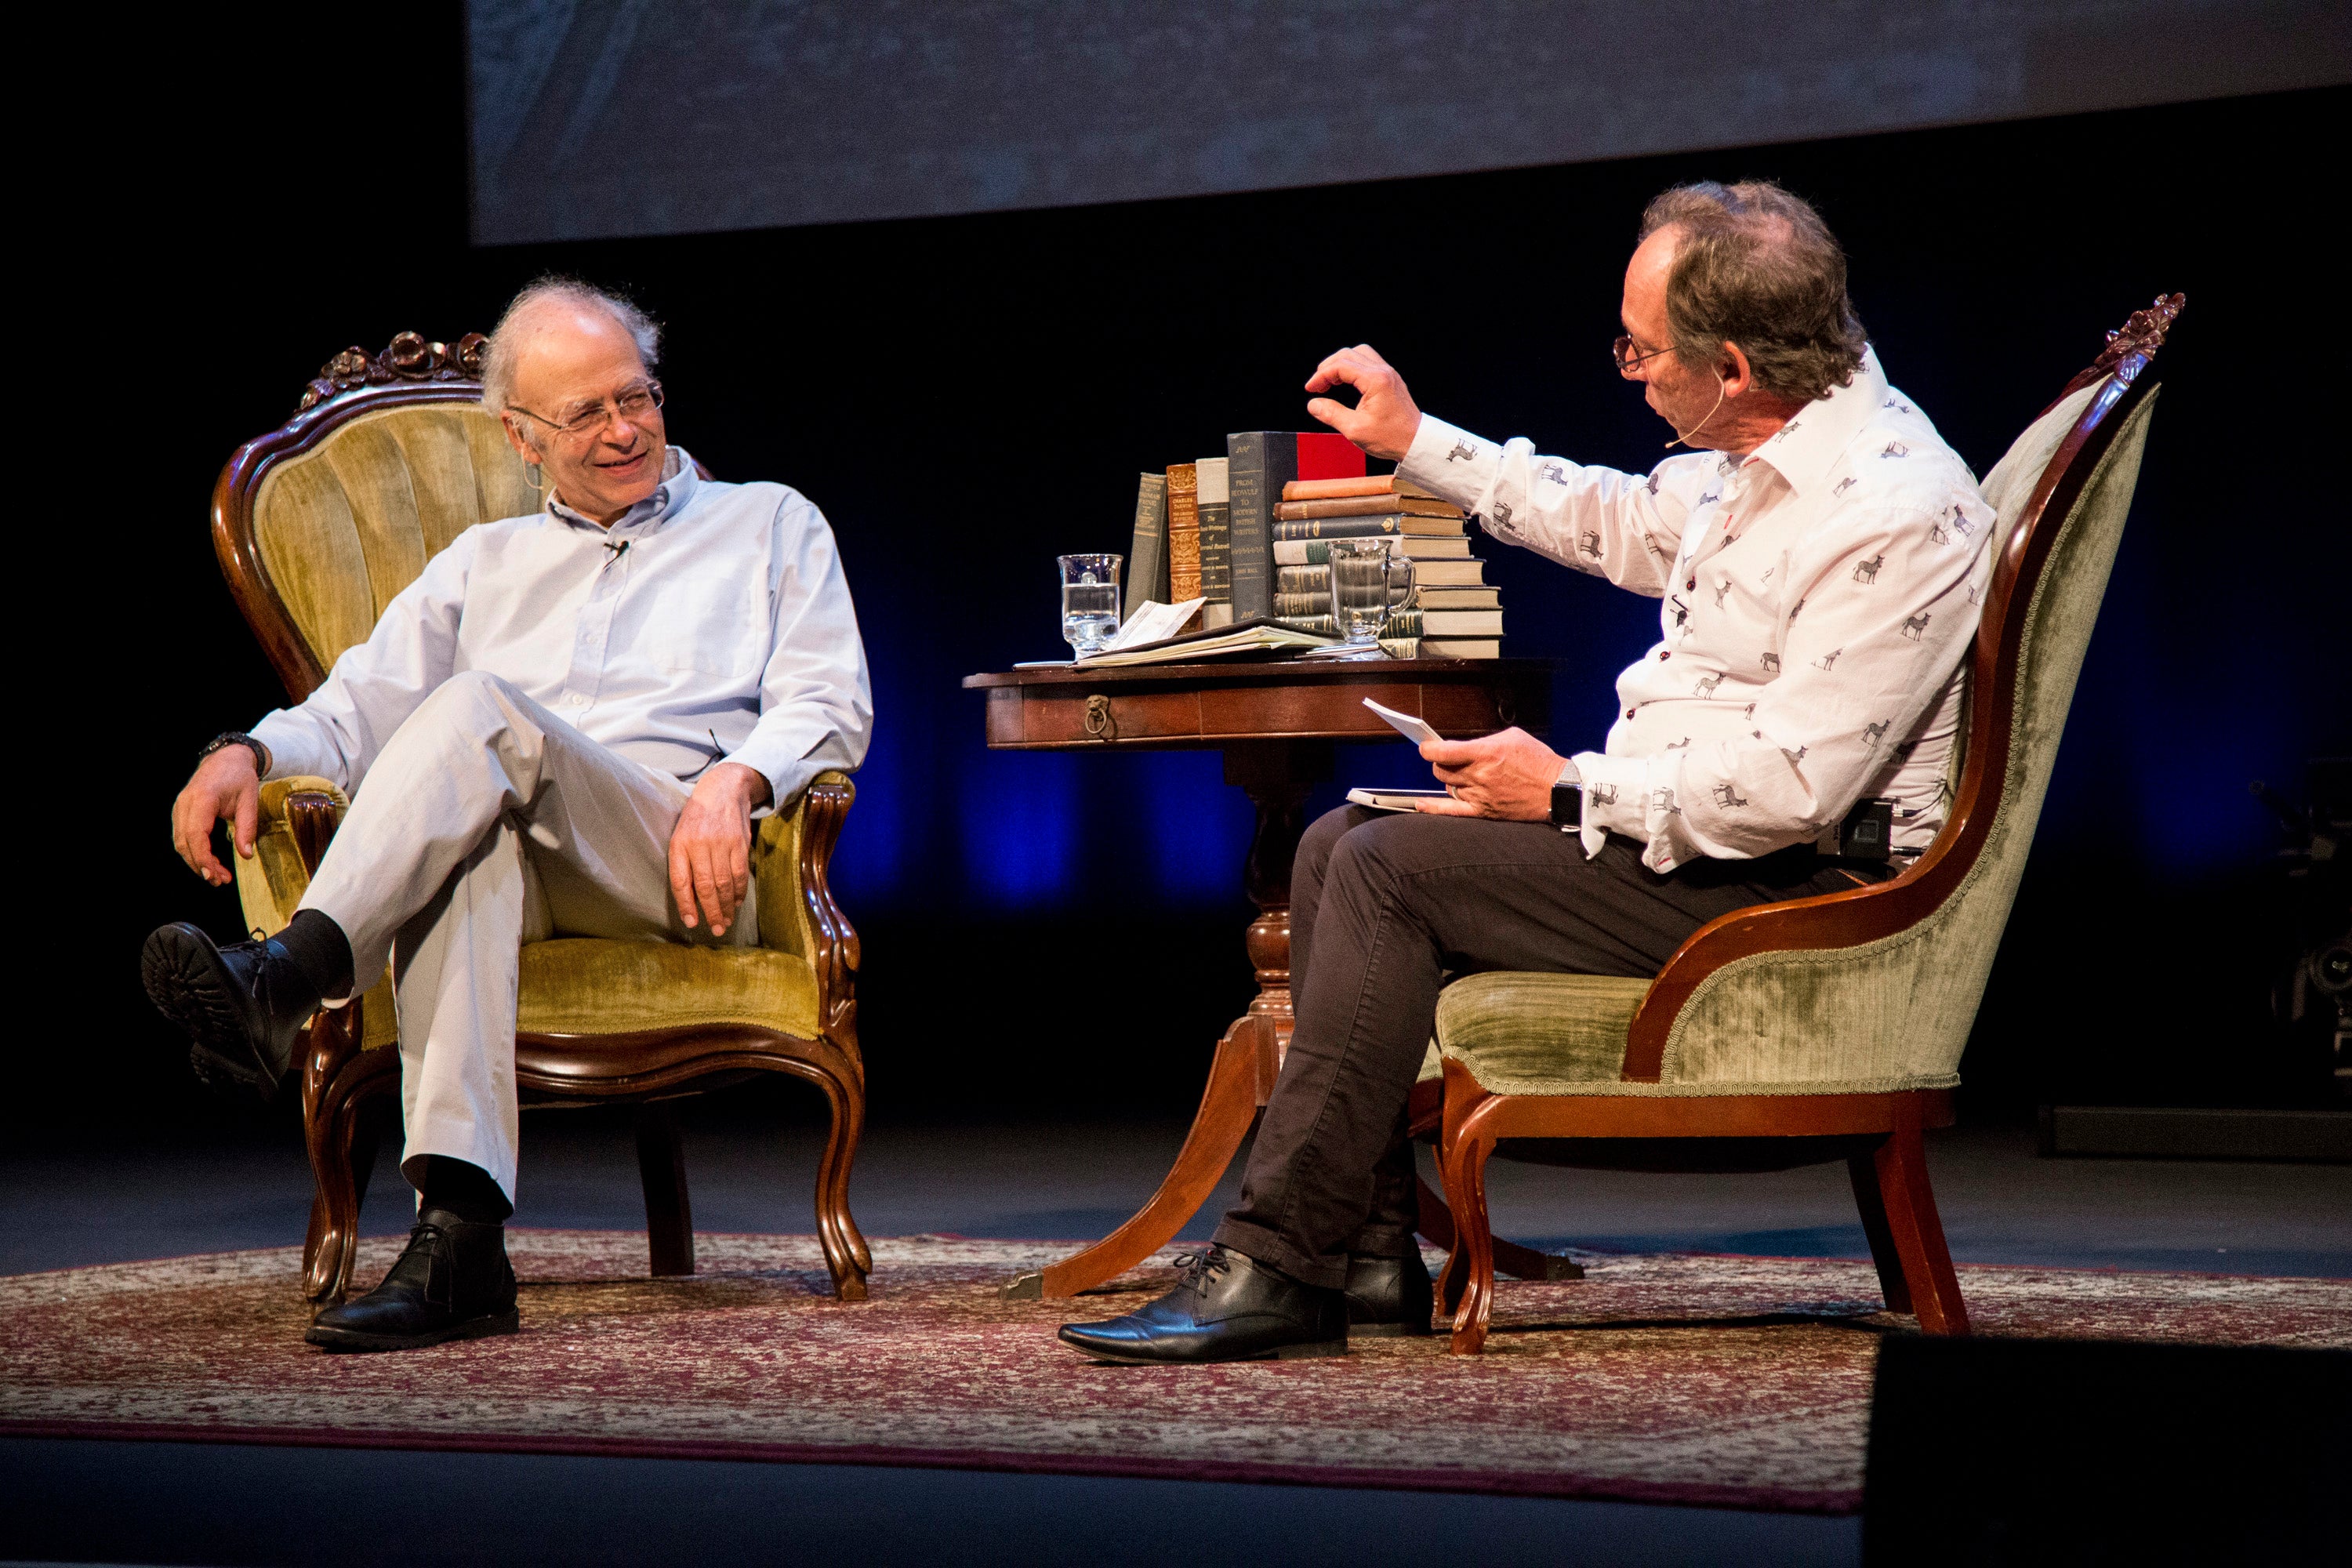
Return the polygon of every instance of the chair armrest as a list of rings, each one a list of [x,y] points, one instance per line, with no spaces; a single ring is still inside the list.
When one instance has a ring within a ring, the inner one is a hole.
[[[349,802],[341,790],[324,777],[296,776],[263,783],[254,858],[247,859],[232,852],[230,858],[248,931],[269,934],[283,929],[297,908]]]
[[[1622,1076],[1627,1081],[1655,1082],[1661,1078],[1668,1040],[1678,1015],[1705,982],[1735,961],[1773,952],[1805,952],[1856,947],[1903,931],[1933,912],[1949,889],[1938,877],[1932,887],[1921,878],[1929,868],[1923,861],[1889,881],[1824,895],[1745,909],[1716,919],[1684,942],[1652,984],[1631,1023]]]
[[[820,1023],[826,1034],[855,1050],[855,975],[860,962],[860,942],[854,928],[833,897],[829,883],[829,861],[856,791],[848,774],[832,770],[820,774],[790,809],[762,819],[753,843],[752,858],[761,946],[807,959],[814,970],[818,985]]]

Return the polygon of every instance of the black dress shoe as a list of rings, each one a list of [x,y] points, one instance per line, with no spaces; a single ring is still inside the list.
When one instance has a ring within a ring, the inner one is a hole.
[[[1425,1336],[1433,1332],[1433,1288],[1426,1268],[1417,1255],[1410,1258],[1350,1256],[1344,1290],[1349,1337]]]
[[[317,1009],[320,996],[281,942],[272,939],[218,947],[204,931],[184,921],[158,928],[147,940],[142,953],[142,979],[152,1003],[193,1037],[192,1064],[198,1077],[215,1090],[271,1100],[292,1065],[304,1026]]]
[[[1342,1291],[1307,1285],[1226,1247],[1216,1246],[1181,1260],[1186,1266],[1175,1289],[1130,1314],[1098,1323],[1062,1325],[1059,1341],[1098,1361],[1131,1363],[1188,1363],[1340,1355],[1346,1352],[1347,1316]]]
[[[446,1210],[427,1207],[419,1216],[406,1248],[379,1286],[361,1299],[321,1310],[305,1334],[307,1342],[335,1350],[368,1351],[413,1349],[450,1341],[518,1332],[517,1281],[503,1247],[503,1226],[462,1222]]]

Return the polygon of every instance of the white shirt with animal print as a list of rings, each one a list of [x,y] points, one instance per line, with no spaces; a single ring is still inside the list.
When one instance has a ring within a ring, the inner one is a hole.
[[[1964,711],[1963,676],[1990,568],[1994,516],[1966,466],[1868,353],[1850,384],[1807,405],[1744,459],[1705,450],[1670,457],[1646,477],[1539,456],[1524,437],[1497,446],[1425,415],[1399,474],[1475,513],[1491,535],[1662,601],[1662,639],[1619,677],[1617,712],[1602,752],[1578,752],[1588,856],[1613,831],[1643,842],[1644,863],[1661,873],[1698,857],[1748,858],[1805,842],[1833,850],[1838,826],[1859,799],[1892,799],[1897,852],[1923,850],[1942,825],[1948,799],[1944,773]]]

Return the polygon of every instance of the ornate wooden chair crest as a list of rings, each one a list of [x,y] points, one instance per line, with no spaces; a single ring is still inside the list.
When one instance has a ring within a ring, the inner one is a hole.
[[[1934,1334],[1965,1334],[1969,1324],[1927,1174],[1922,1130],[1951,1122],[1957,1070],[2023,868],[2068,708],[2132,498],[2157,386],[2145,372],[2185,300],[2176,293],[2138,312],[2020,437],[1982,485],[1999,517],[1998,558],[1971,664],[1971,704],[1948,822],[1931,847],[1896,878],[1873,887],[1737,911],[1695,932],[1654,980],[1497,972],[1467,977],[1442,993],[1435,1043],[1412,1104],[1415,1132],[1436,1135],[1451,1219],[1425,1202],[1423,1233],[1453,1249],[1439,1290],[1458,1353],[1476,1353],[1488,1335],[1497,1243],[1488,1229],[1483,1172],[1500,1143],[1552,1163],[1641,1169],[1771,1170],[1844,1159],[1887,1305]]]
[[[828,889],[828,862],[855,792],[845,774],[824,773],[791,810],[761,820],[752,852],[761,947],[712,950],[667,943],[562,939],[526,945],[521,953],[516,1072],[525,1107],[635,1102],[654,1274],[693,1272],[690,1204],[677,1130],[662,1101],[777,1072],[812,1082],[827,1098],[832,1121],[816,1183],[817,1230],[839,1298],[864,1300],[871,1254],[849,1211],[846,1188],[866,1107],[854,994],[859,941]],[[309,695],[341,651],[365,639],[385,605],[466,527],[534,511],[541,501],[478,395],[484,337],[471,333],[447,345],[404,332],[380,355],[349,348],[326,364],[286,425],[238,448],[217,479],[211,511],[215,551],[236,601],[294,700]],[[315,1300],[341,1298],[352,1279],[358,1212],[376,1152],[367,1103],[398,1089],[397,1016],[387,975],[351,1006],[313,1019],[302,1066],[302,1108],[316,1189],[305,1253],[305,1292]],[[294,777],[265,784],[255,859],[232,859],[248,927],[274,932],[289,920],[348,804],[329,780]]]

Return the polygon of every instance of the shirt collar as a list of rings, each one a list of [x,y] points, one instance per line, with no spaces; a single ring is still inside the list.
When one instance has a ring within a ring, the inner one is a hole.
[[[608,527],[597,523],[550,493],[545,508],[557,521],[590,527],[608,535],[643,527],[656,528],[686,507],[698,482],[693,459],[681,448],[671,445],[667,450],[663,482],[645,500],[634,504]]]
[[[1850,382],[1807,405],[1749,455],[1770,465],[1800,497],[1820,485],[1850,444],[1876,414],[1889,395],[1888,384],[1873,349],[1868,346]]]

